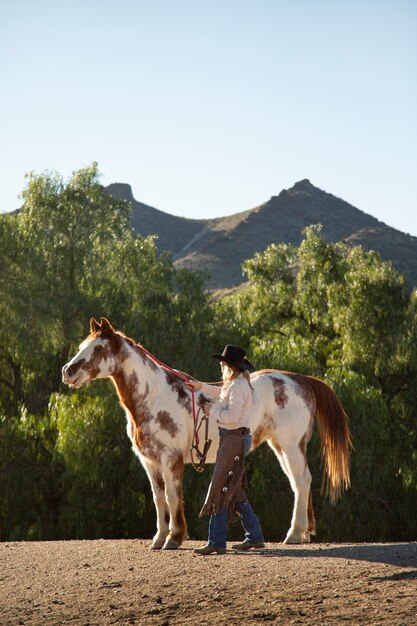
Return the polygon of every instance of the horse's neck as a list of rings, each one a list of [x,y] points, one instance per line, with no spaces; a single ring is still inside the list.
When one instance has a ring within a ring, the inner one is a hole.
[[[122,405],[133,415],[135,414],[137,418],[144,417],[138,414],[143,413],[155,397],[159,396],[159,390],[163,382],[163,376],[160,368],[157,364],[135,347],[129,345],[127,351],[128,356],[118,362],[112,378]]]

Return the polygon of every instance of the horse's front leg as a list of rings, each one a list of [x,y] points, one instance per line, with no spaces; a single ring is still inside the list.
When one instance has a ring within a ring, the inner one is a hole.
[[[178,450],[170,454],[162,465],[162,472],[165,484],[165,491],[166,501],[168,505],[170,517],[169,533],[163,546],[163,549],[168,550],[177,549],[182,543],[187,533],[186,522],[183,508],[182,483],[184,468],[183,456]]]
[[[142,456],[142,463],[145,468],[151,484],[154,502],[156,510],[157,520],[157,531],[153,538],[151,546],[151,550],[157,550],[163,547],[169,532],[169,525],[170,517],[165,495],[165,484],[160,465],[159,467]]]

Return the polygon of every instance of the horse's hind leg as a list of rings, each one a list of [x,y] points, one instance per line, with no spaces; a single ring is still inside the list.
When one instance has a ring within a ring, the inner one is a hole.
[[[310,535],[315,535],[316,533],[316,521],[314,512],[312,499],[311,488],[310,489],[309,493],[308,506],[308,533],[305,534],[309,536],[305,540],[305,541],[309,541],[310,539]]]
[[[165,493],[170,515],[170,520],[169,533],[163,546],[163,549],[176,549],[182,544],[187,532],[186,523],[184,514],[182,494],[182,484],[184,464],[182,455],[179,452],[171,455],[163,466],[163,473],[165,484]]]
[[[290,474],[290,482],[295,496],[294,507],[291,525],[286,537],[284,543],[297,543],[310,541],[309,522],[308,508],[310,495],[311,475],[307,463],[305,455],[299,446],[286,450],[285,458]],[[311,512],[312,510],[312,500],[311,502]]]
[[[268,442],[274,450],[284,472],[288,478],[295,497],[291,526],[288,532],[284,543],[301,543],[310,541],[310,533],[314,532],[314,516],[310,491],[311,479],[311,475],[308,467],[304,449],[299,446],[287,447],[284,451],[276,441],[272,440]]]
[[[170,518],[169,511],[165,495],[165,484],[160,467],[158,467],[146,460],[141,459],[150,480],[157,517],[157,532],[154,536],[150,549],[157,550],[162,548],[168,535]]]

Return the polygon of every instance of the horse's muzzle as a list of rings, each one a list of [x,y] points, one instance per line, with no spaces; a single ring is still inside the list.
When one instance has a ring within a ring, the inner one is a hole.
[[[67,364],[63,366],[62,371],[62,379],[63,383],[75,387],[78,379],[77,373],[80,367],[80,363],[76,363],[71,365]]]

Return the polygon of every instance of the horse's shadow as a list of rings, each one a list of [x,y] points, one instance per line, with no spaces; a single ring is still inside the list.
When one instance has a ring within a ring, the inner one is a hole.
[[[288,557],[297,558],[332,558],[354,560],[388,564],[403,567],[413,567],[417,568],[417,543],[403,543],[401,544],[385,544],[363,545],[359,544],[345,545],[328,545],[314,544],[308,549],[301,547],[287,547],[266,549],[258,551],[259,555],[265,558],[276,557],[283,559]],[[417,569],[416,572],[409,572],[405,578],[417,577]],[[414,577],[409,575],[414,573]]]
[[[398,572],[389,576],[384,576],[372,577],[369,579],[376,582],[387,581],[399,581],[412,580],[417,579],[417,570],[409,570],[405,571]]]

